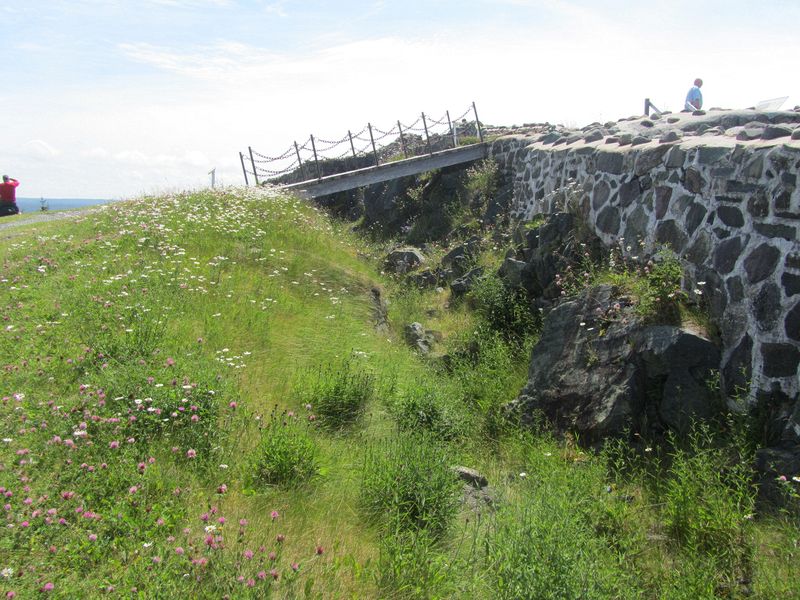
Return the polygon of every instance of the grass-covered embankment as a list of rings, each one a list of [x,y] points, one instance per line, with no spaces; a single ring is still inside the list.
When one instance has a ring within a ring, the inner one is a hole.
[[[0,541],[0,592],[21,597],[266,597],[705,598],[740,595],[749,589],[759,598],[797,597],[798,529],[786,519],[753,520],[753,490],[740,457],[701,431],[689,448],[664,457],[618,445],[596,457],[541,433],[521,432],[505,424],[498,410],[524,383],[531,337],[511,339],[498,333],[505,309],[502,289],[490,280],[476,296],[477,313],[461,303],[445,309],[443,294],[406,291],[380,276],[377,255],[317,211],[293,199],[241,191],[155,198],[93,210],[75,221],[42,224],[10,239],[1,251],[0,291],[2,378],[0,382],[0,477],[5,525]],[[420,359],[402,343],[402,325],[415,318],[443,331],[453,357],[447,370]],[[492,506],[479,497],[467,503],[450,467],[459,464],[476,468],[490,479]],[[374,331],[370,288],[377,283],[388,286],[392,331]]]

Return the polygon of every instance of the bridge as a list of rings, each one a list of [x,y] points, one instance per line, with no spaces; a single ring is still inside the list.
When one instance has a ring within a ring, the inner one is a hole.
[[[484,141],[482,128],[474,102],[466,112],[453,120],[448,110],[440,119],[433,119],[424,113],[408,126],[398,121],[390,130],[383,130],[369,123],[355,135],[349,130],[347,135],[337,140],[327,140],[310,136],[301,146],[294,142],[282,155],[266,156],[248,147],[248,154],[239,153],[246,186],[252,181],[257,185],[270,184],[312,198],[349,190],[446,167],[481,160],[487,156],[488,146]],[[471,112],[475,119],[465,119]]]
[[[313,198],[370,185],[463,163],[467,163],[486,158],[488,143],[478,143],[439,151],[428,155],[399,160],[383,164],[281,186],[282,189],[295,191],[306,198]]]

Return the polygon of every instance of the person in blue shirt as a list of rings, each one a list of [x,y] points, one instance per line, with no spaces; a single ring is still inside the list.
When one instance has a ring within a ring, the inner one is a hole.
[[[687,94],[685,102],[685,110],[693,111],[701,109],[703,103],[702,94],[700,88],[702,87],[703,83],[702,79],[698,78],[694,80],[694,85]]]

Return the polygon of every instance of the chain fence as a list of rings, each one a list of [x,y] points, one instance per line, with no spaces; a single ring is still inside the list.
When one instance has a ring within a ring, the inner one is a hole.
[[[483,141],[483,132],[474,101],[462,114],[453,118],[448,110],[437,118],[423,112],[413,122],[405,123],[398,120],[388,130],[369,123],[358,132],[349,131],[341,138],[327,139],[311,135],[301,144],[295,141],[281,154],[273,156],[264,155],[249,147],[246,153],[240,152],[239,156],[246,185],[269,182],[275,184],[287,184],[317,179],[330,175],[378,165],[441,151],[464,145]]]

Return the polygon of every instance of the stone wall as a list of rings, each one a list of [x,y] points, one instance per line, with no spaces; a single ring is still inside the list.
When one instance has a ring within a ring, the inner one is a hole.
[[[800,142],[790,129],[764,124],[758,135],[741,127],[724,136],[725,127],[717,127],[713,135],[687,135],[712,127],[705,116],[705,127],[692,128],[691,115],[681,115],[684,130],[676,134],[663,130],[654,136],[616,135],[616,131],[591,130],[582,135],[543,134],[536,137],[510,136],[494,141],[490,153],[514,183],[513,216],[521,220],[562,209],[566,195],[576,200],[590,227],[609,245],[619,245],[627,255],[647,256],[667,244],[686,261],[686,289],[691,294],[703,293],[721,333],[723,347],[721,374],[727,393],[750,384],[749,401],[767,407],[778,429],[770,434],[775,442],[800,444],[800,412],[798,368],[800,364],[800,194]],[[792,114],[775,118],[778,123],[791,122]],[[753,116],[747,115],[731,122],[738,126]],[[651,120],[643,126],[655,129]],[[733,113],[722,113],[729,121]]]

